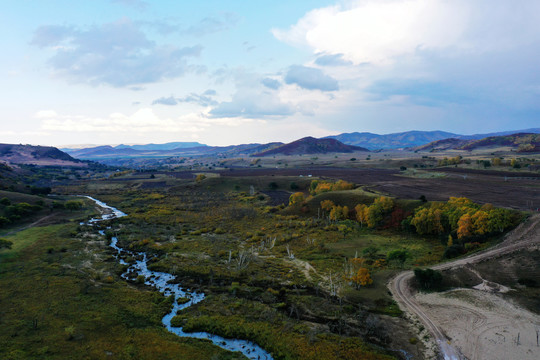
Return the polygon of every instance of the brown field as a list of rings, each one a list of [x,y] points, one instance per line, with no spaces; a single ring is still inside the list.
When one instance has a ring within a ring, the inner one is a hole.
[[[491,203],[498,206],[522,210],[537,210],[540,206],[540,174],[529,172],[514,172],[470,169],[462,168],[441,168],[434,170],[422,171],[429,175],[436,171],[438,176],[430,177],[404,175],[399,170],[367,168],[321,168],[315,167],[298,169],[241,169],[212,171],[223,177],[300,177],[304,180],[309,179],[309,174],[313,177],[331,179],[341,179],[352,182],[369,190],[405,199],[418,199],[422,194],[429,200],[443,201],[451,197],[466,197],[478,203]],[[179,171],[163,173],[169,176],[181,179],[193,179],[195,171]]]

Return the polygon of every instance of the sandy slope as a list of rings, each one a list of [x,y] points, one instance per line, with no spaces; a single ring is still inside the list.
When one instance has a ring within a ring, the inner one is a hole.
[[[496,294],[470,289],[458,289],[443,293],[419,294],[414,296],[426,315],[437,324],[451,340],[451,344],[461,352],[469,360],[486,359],[527,359],[534,360],[540,358],[540,347],[537,347],[535,325],[540,325],[540,316],[527,311],[509,303]]]
[[[419,318],[430,332],[439,346],[443,359],[540,359],[540,347],[536,346],[536,326],[540,326],[540,317],[509,303],[501,297],[494,293],[477,289],[460,289],[438,294],[414,294],[411,289],[410,282],[414,274],[409,271],[397,275],[388,285],[400,307]],[[497,246],[481,253],[465,258],[432,267],[439,270],[461,267],[489,258],[500,257],[517,250],[536,247],[540,244],[540,214],[535,214],[507,235],[504,241]],[[480,287],[486,290],[490,288]],[[519,333],[519,344],[517,340]]]

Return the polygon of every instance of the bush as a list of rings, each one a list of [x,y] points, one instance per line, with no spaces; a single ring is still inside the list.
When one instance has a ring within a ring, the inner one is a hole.
[[[446,248],[444,252],[443,257],[448,259],[456,257],[461,255],[464,253],[464,249],[462,245],[458,244],[454,244]]]
[[[426,269],[424,270],[417,268],[414,271],[415,277],[419,284],[421,289],[426,290],[430,290],[435,289],[440,287],[442,280],[442,273],[438,271],[431,269]]]

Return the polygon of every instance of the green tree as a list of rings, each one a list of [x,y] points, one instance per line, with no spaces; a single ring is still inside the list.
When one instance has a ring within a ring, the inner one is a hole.
[[[394,250],[389,252],[387,256],[387,261],[396,263],[402,268],[404,264],[409,257],[410,256],[408,252],[409,251],[402,249],[404,250]]]
[[[0,250],[4,248],[11,249],[11,247],[13,243],[10,241],[3,238],[0,238]]]
[[[77,200],[70,200],[65,203],[65,208],[71,212],[79,210],[83,207],[83,203],[81,201]]]
[[[431,290],[440,287],[443,277],[441,272],[430,269],[426,269],[424,270],[417,268],[414,271],[415,277],[419,284],[421,289],[427,290]]]

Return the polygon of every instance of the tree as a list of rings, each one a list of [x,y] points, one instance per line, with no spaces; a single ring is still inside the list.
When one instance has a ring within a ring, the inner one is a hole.
[[[361,227],[367,221],[367,217],[368,207],[364,204],[359,204],[355,206],[356,218],[359,223],[360,221]]]
[[[378,248],[374,246],[372,246],[365,248],[361,253],[369,259],[374,259],[377,257],[377,253],[379,250]]]
[[[335,205],[333,201],[329,200],[324,200],[320,202],[320,206],[323,211],[325,211],[330,212],[331,210]]]
[[[407,250],[394,250],[389,252],[387,256],[387,260],[390,262],[390,261],[394,262],[398,264],[402,267],[409,256],[409,254]]]
[[[373,281],[367,268],[361,267],[357,272],[351,279],[351,280],[356,284],[357,288],[361,286],[365,286],[369,285],[373,283]]]
[[[343,215],[344,213],[343,208],[340,206],[334,206],[331,210],[329,216],[331,221],[332,220],[337,221],[342,220],[344,219]]]
[[[429,290],[440,287],[442,280],[442,273],[438,271],[431,269],[426,269],[424,270],[417,268],[414,271],[415,277],[419,284],[421,288],[425,290]]]
[[[305,200],[304,195],[302,192],[296,192],[291,195],[289,199],[289,206],[293,206],[297,204],[300,204]]]
[[[348,219],[349,215],[349,208],[347,206],[343,206],[342,211],[342,215],[343,219]]]
[[[78,210],[79,210],[83,207],[83,203],[81,201],[75,200],[70,200],[65,203],[65,208],[71,212]]]
[[[0,228],[1,228],[10,223],[10,220],[8,218],[1,216],[0,217]]]
[[[460,217],[458,221],[458,225],[457,234],[459,239],[465,238],[471,236],[473,233],[473,222],[471,218],[470,214],[466,213]]]
[[[381,223],[383,219],[384,211],[381,205],[379,204],[375,204],[375,203],[368,207],[368,208],[366,221],[369,228],[373,228],[380,224]]]
[[[480,210],[479,210],[472,215],[471,220],[473,223],[474,233],[478,235],[483,235],[487,233],[489,233],[489,217],[487,212]]]
[[[394,206],[394,203],[392,199],[388,197],[382,196],[380,196],[374,200],[374,204],[380,205],[380,206],[384,212],[388,212],[391,211]]]
[[[4,248],[9,249],[11,249],[11,247],[13,243],[11,241],[1,238],[0,239],[0,250]]]
[[[196,182],[199,182],[207,178],[206,177],[204,174],[198,174],[195,179]]]

